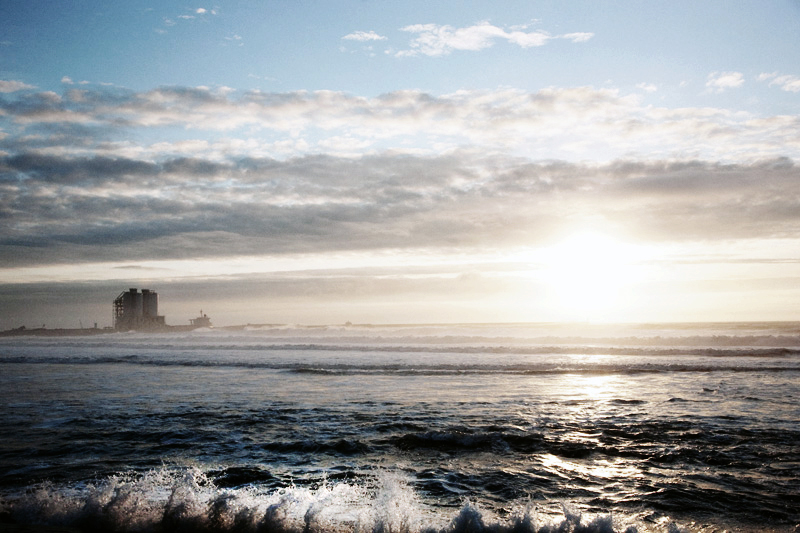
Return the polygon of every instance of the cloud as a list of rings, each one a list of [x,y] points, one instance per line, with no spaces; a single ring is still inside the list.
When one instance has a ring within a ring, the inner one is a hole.
[[[713,92],[720,93],[728,89],[737,88],[743,85],[744,81],[744,77],[742,73],[738,72],[712,72],[708,77],[706,84],[707,89]]]
[[[34,89],[35,87],[31,85],[26,84],[22,82],[13,80],[0,80],[0,93],[11,93],[23,90],[30,89]]]
[[[800,78],[793,76],[785,75],[776,77],[769,85],[778,85],[782,90],[796,93],[800,91]]]
[[[189,13],[185,13],[173,16],[163,17],[163,25],[169,28],[177,25],[179,21],[189,21],[200,17],[204,17],[208,15],[217,15],[216,9],[209,9],[200,7],[200,8],[191,9]],[[160,34],[165,34],[168,32],[163,28],[156,28],[155,31]]]
[[[378,41],[387,40],[387,37],[380,35],[373,31],[357,31],[341,37],[344,40],[351,40],[364,42],[371,41]]]
[[[648,158],[681,157],[737,162],[781,156],[800,157],[800,142],[796,135],[800,118],[792,116],[764,116],[707,107],[671,109],[642,104],[640,94],[622,94],[619,90],[585,87],[544,89],[533,93],[518,90],[464,91],[438,96],[419,91],[398,91],[368,98],[337,91],[304,91],[275,93],[202,87],[163,87],[139,93],[115,87],[68,88],[61,95],[53,92],[21,92],[0,100],[0,126],[8,135],[0,141],[0,149],[10,153],[48,147],[47,154],[55,155],[162,158],[198,156],[224,158],[239,155],[290,157],[316,152],[355,156],[381,150],[433,153],[466,147],[530,157],[606,161],[622,157]],[[173,142],[169,128],[181,128],[188,132],[185,142]],[[145,134],[153,143],[133,143],[128,139]],[[68,140],[69,134],[79,134],[75,140]],[[199,153],[193,146],[204,146]]]
[[[594,37],[594,33],[582,32],[576,33],[570,33],[562,35],[561,37],[570,40],[575,43],[579,43],[586,42]]]
[[[508,155],[488,155],[463,151],[432,157],[386,152],[354,157],[311,155],[287,159],[233,157],[220,161],[200,157],[167,159],[161,162],[124,158],[49,156],[26,153],[0,158],[0,267],[67,262],[148,260],[391,249],[491,249],[535,245],[576,224],[605,225],[657,240],[715,240],[796,236],[800,228],[800,168],[790,159],[778,158],[746,164],[723,164],[698,160],[645,162],[627,159],[603,164],[535,160]]]
[[[418,24],[402,27],[400,30],[418,35],[410,42],[411,49],[397,53],[402,56],[424,55],[431,56],[440,56],[449,54],[454,50],[478,50],[492,46],[494,39],[504,32],[500,29],[487,23],[481,24],[465,28],[457,29],[447,25],[425,24]]]
[[[788,75],[780,75],[776,72],[771,73],[762,73],[757,78],[758,81],[770,81],[769,86],[777,86],[783,90],[789,92],[800,92],[800,77]]]
[[[564,38],[576,43],[585,42],[593,37],[593,33],[570,33],[555,37],[544,31],[525,31],[525,27],[507,30],[493,25],[488,22],[482,22],[472,26],[461,28],[456,28],[448,25],[426,24],[416,24],[403,27],[400,30],[417,35],[410,43],[410,49],[400,51],[395,54],[399,57],[415,56],[422,55],[436,57],[445,56],[454,51],[479,51],[493,46],[497,40],[505,40],[523,48],[538,47],[546,44],[554,38]]]
[[[89,85],[90,83],[89,81],[83,80],[85,81],[76,82],[69,77],[67,76],[63,76],[61,80],[61,83],[65,85],[76,85],[74,84],[83,85]]]
[[[79,182],[94,182],[100,180],[114,180],[121,176],[136,175],[141,177],[154,174],[154,164],[141,161],[137,161],[122,159],[112,159],[101,157],[69,159],[35,154],[21,154],[5,158],[4,166],[30,179],[36,178],[45,182],[52,183],[67,184]]]
[[[642,83],[636,84],[636,88],[640,89],[648,93],[652,93],[657,91],[658,89],[659,88],[655,85],[650,83]]]
[[[234,43],[238,45],[239,46],[244,46],[244,43],[242,42],[242,38],[239,34],[234,34],[230,36],[227,36],[223,39],[228,43]]]

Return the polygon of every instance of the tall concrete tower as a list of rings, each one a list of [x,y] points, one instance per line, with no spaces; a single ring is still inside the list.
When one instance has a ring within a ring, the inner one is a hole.
[[[136,330],[153,330],[165,327],[165,316],[158,316],[158,294],[154,291],[144,288],[140,294],[137,288],[131,288],[127,291],[123,291],[113,302],[113,318],[114,328],[121,331]]]

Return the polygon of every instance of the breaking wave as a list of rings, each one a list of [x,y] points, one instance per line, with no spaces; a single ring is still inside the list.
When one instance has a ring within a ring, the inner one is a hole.
[[[0,424],[5,431],[0,448],[0,530],[29,531],[55,526],[83,532],[434,533],[540,533],[690,531],[792,531],[798,522],[800,465],[797,398],[800,373],[800,325],[787,323],[656,327],[517,325],[271,327],[167,333],[113,333],[82,338],[0,337]]]
[[[481,363],[482,356],[491,355],[491,350],[463,352],[476,355],[478,359],[455,363],[428,363],[420,360],[354,364],[322,361],[312,362],[261,359],[254,357],[203,358],[192,355],[183,357],[172,354],[165,356],[149,354],[112,355],[9,355],[0,353],[0,362],[7,364],[87,365],[108,365],[115,364],[162,367],[232,368],[259,369],[304,374],[355,376],[362,375],[413,375],[424,376],[473,374],[478,375],[547,375],[580,374],[587,375],[669,373],[754,372],[774,373],[800,371],[800,351],[782,349],[767,353],[748,350],[722,354],[712,351],[686,353],[678,352],[639,352],[636,359],[609,362],[584,358],[592,355],[609,356],[613,351],[603,350],[596,353],[578,352],[581,358],[553,360],[553,351],[545,352],[551,356],[524,361]],[[416,352],[399,348],[398,353],[417,353],[434,355],[432,351]],[[320,347],[305,347],[310,352],[320,350]],[[447,354],[459,356],[450,349]],[[662,358],[650,361],[648,356]],[[381,351],[370,349],[369,354]],[[285,351],[283,346],[274,350]],[[351,349],[342,350],[352,354]],[[572,351],[563,355],[573,355]]]
[[[170,468],[163,467],[143,474],[123,473],[92,483],[63,486],[47,483],[28,489],[24,494],[6,495],[0,503],[0,524],[70,527],[86,532],[194,532],[345,533],[596,533],[665,531],[675,533],[684,530],[666,517],[600,514],[585,514],[557,501],[541,508],[529,501],[519,503],[503,517],[499,517],[465,500],[460,508],[446,514],[424,506],[400,475],[384,472],[362,483],[324,482],[316,487],[289,486],[269,491],[254,485],[231,488],[219,488],[208,474],[195,467]]]

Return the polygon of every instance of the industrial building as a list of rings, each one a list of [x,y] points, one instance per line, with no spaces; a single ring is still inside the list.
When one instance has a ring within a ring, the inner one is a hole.
[[[166,327],[165,316],[158,316],[158,294],[154,291],[143,288],[141,292],[136,288],[132,288],[121,293],[113,302],[113,328],[118,331],[162,329]]]

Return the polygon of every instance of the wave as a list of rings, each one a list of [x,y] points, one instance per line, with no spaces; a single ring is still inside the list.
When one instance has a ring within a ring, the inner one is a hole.
[[[311,375],[367,376],[382,375],[410,376],[481,375],[599,375],[620,374],[624,375],[669,373],[756,372],[771,373],[800,372],[800,365],[795,360],[784,364],[710,364],[700,361],[690,361],[685,364],[673,362],[650,363],[639,361],[632,363],[621,362],[605,364],[590,362],[566,363],[562,362],[550,363],[544,361],[525,364],[417,364],[392,363],[386,364],[343,364],[276,362],[271,361],[179,359],[131,355],[118,357],[110,356],[93,357],[79,356],[26,356],[0,357],[0,363],[9,364],[62,365],[102,365],[117,364],[162,367],[215,368],[236,368],[268,370]]]
[[[106,336],[85,337],[80,340],[43,337],[20,337],[0,338],[0,346],[55,347],[80,349],[94,347],[113,349],[135,348],[153,350],[201,349],[208,351],[230,350],[257,351],[272,349],[301,350],[313,349],[335,351],[347,350],[456,352],[525,353],[569,353],[579,351],[622,353],[679,353],[683,351],[706,351],[723,355],[749,350],[755,353],[800,353],[800,336],[736,337],[725,336],[703,337],[598,337],[594,338],[549,337],[533,338],[464,336],[396,337],[367,337],[351,336],[308,339],[303,337],[209,337],[155,338],[151,335],[120,337]]]
[[[316,487],[288,486],[267,491],[254,484],[236,488],[219,488],[209,476],[197,468],[163,468],[142,474],[122,473],[95,482],[68,486],[45,484],[28,488],[24,493],[5,495],[0,502],[0,525],[73,527],[88,533],[188,531],[196,532],[347,533],[542,533],[571,532],[596,533],[665,531],[673,533],[684,530],[664,515],[584,514],[572,506],[557,502],[538,506],[529,501],[518,502],[505,519],[466,500],[459,510],[436,509],[423,503],[400,475],[385,472],[361,483],[325,482]]]
[[[185,332],[118,332],[80,337],[44,337],[28,336],[0,337],[0,346],[11,343],[32,346],[60,345],[67,347],[105,346],[111,348],[139,346],[157,349],[176,349],[192,346],[202,346],[206,350],[225,349],[260,350],[263,346],[290,345],[338,345],[353,349],[357,346],[398,346],[407,347],[454,346],[464,349],[471,347],[481,349],[489,347],[514,350],[564,347],[655,348],[800,348],[800,322],[766,323],[629,324],[461,324],[417,325],[342,325],[338,326],[258,325],[212,329],[208,328]]]

